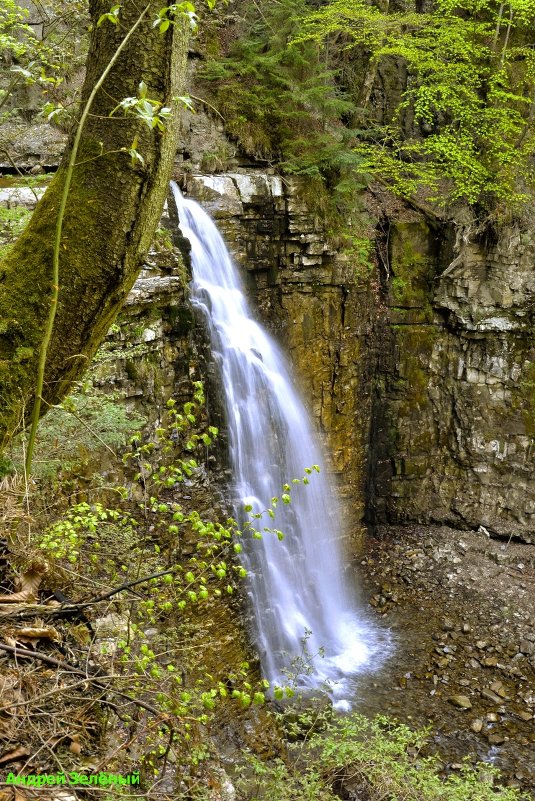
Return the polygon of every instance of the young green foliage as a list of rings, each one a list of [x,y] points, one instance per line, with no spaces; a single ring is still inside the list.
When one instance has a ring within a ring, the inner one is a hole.
[[[424,755],[430,731],[413,731],[406,726],[383,716],[370,720],[358,714],[333,719],[331,715],[313,709],[295,718],[295,711],[281,715],[282,726],[286,726],[285,718],[289,718],[290,728],[300,738],[289,745],[289,758],[264,761],[250,754],[240,768],[238,790],[248,799],[275,798],[279,801],[336,801],[345,787],[370,801],[402,799],[408,801],[528,801],[518,790],[496,785],[500,773],[489,763],[471,764],[467,761],[461,770],[444,778],[440,774],[441,764],[437,757]]]
[[[36,9],[38,22],[30,21],[30,13],[28,9],[13,0],[3,0],[0,9],[0,67],[8,71],[9,79],[0,90],[0,123],[22,110],[17,107],[19,89],[24,86],[38,86],[47,114],[57,105],[63,109],[72,102],[76,91],[66,85],[66,79],[71,76],[82,66],[86,48],[87,12],[83,2],[79,0],[51,0],[45,8],[38,5]]]
[[[265,704],[267,683],[257,677],[248,663],[236,664],[213,675],[198,660],[198,648],[204,634],[202,620],[222,613],[223,599],[233,594],[247,573],[238,560],[241,534],[234,520],[207,519],[181,497],[184,483],[188,481],[187,495],[203,472],[202,464],[218,432],[203,422],[204,393],[201,383],[195,383],[193,399],[180,406],[174,399],[169,400],[161,423],[152,436],[134,434],[123,460],[127,476],[126,487],[113,487],[114,504],[95,500],[75,502],[36,537],[34,543],[45,554],[53,581],[71,595],[79,594],[78,577],[83,577],[85,585],[98,587],[97,594],[133,581],[136,589],[113,594],[111,619],[117,629],[115,636],[98,634],[88,652],[114,675],[113,690],[126,691],[139,700],[147,699],[159,715],[147,725],[123,712],[120,720],[143,738],[143,748],[126,759],[129,768],[142,768],[142,784],[149,787],[165,770],[170,746],[182,780],[191,770],[210,758],[211,750],[205,728],[223,704],[240,710]],[[215,624],[215,635],[225,637]]]
[[[473,204],[517,203],[524,200],[534,178],[530,160],[534,140],[533,119],[535,59],[529,40],[529,31],[535,20],[535,4],[529,0],[512,1],[504,15],[504,4],[494,0],[438,0],[434,11],[425,13],[380,11],[362,1],[334,0],[305,18],[295,44],[313,41],[325,47],[336,38],[343,39],[345,59],[366,51],[369,70],[396,60],[407,70],[407,80],[401,100],[390,119],[381,127],[371,123],[355,150],[364,160],[364,169],[385,182],[399,194],[408,196],[423,188],[428,198],[439,205],[460,200]]]
[[[250,155],[279,163],[284,172],[305,175],[326,186],[340,210],[352,205],[356,192],[374,177],[402,196],[422,196],[440,207],[462,201],[487,209],[519,206],[533,189],[534,103],[535,56],[529,34],[535,22],[535,4],[530,0],[514,0],[508,5],[496,0],[438,0],[433,11],[395,10],[360,0],[335,0],[319,6],[302,0],[284,0],[276,4],[261,2],[238,7],[244,18],[222,53],[214,54],[213,47],[200,74],[206,91],[225,119],[226,129]],[[388,97],[382,97],[382,82]]]

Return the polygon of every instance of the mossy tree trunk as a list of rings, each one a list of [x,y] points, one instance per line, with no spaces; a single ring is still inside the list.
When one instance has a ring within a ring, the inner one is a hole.
[[[174,99],[183,89],[187,52],[187,24],[181,18],[163,34],[152,25],[163,0],[150,0],[150,7],[93,102],[89,118],[84,127],[65,214],[60,251],[60,274],[58,307],[46,365],[43,409],[61,399],[74,381],[83,374],[137,276],[161,214],[176,148],[178,116]],[[28,420],[34,401],[38,353],[51,301],[53,242],[70,147],[59,170],[31,218],[30,224],[0,266],[0,443]],[[118,26],[106,21],[97,28],[99,15],[110,10],[110,0],[89,0],[93,29],[82,96],[82,105],[145,6],[127,0],[122,7]],[[147,85],[147,97],[175,109],[163,132],[150,128],[135,116],[108,115],[123,98],[135,96],[142,81]],[[120,149],[130,149],[134,141],[144,161],[133,164],[130,155]]]

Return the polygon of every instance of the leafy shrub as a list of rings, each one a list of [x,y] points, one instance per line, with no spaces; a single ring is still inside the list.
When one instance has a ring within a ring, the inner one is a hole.
[[[362,0],[332,0],[304,17],[296,42],[322,42],[329,52],[330,42],[343,40],[342,56],[345,60],[365,58],[365,72],[370,89],[363,101],[370,104],[372,86],[380,66],[396,60],[407,70],[406,86],[401,86],[401,100],[389,118],[380,125],[369,120],[369,132],[354,149],[364,160],[363,168],[387,183],[399,194],[408,196],[423,188],[428,198],[441,205],[458,200],[486,205],[522,203],[535,179],[531,162],[533,147],[533,80],[535,73],[535,60],[528,33],[535,19],[535,5],[524,0],[513,1],[509,6],[509,19],[504,19],[504,5],[497,0],[438,0],[433,11],[419,13],[382,10]]]
[[[240,801],[258,801],[269,798],[281,801],[336,801],[343,786],[371,801],[520,801],[528,798],[512,788],[499,787],[494,782],[500,775],[495,767],[487,763],[465,764],[460,771],[444,777],[440,775],[441,766],[437,756],[424,756],[422,752],[426,747],[430,731],[413,731],[406,726],[381,716],[371,720],[357,714],[325,721],[319,731],[312,712],[298,723],[301,728],[308,722],[310,734],[303,740],[289,745],[289,759],[263,762],[251,754],[242,768],[238,785],[241,792]]]
[[[212,751],[205,729],[222,706],[242,710],[265,704],[267,685],[247,662],[226,666],[219,663],[217,673],[199,662],[200,647],[214,647],[214,642],[204,643],[203,619],[217,618],[246,573],[239,560],[241,534],[234,519],[208,519],[181,498],[185,482],[189,492],[203,472],[202,462],[218,431],[203,422],[204,392],[201,384],[196,383],[193,400],[180,407],[174,399],[168,400],[166,418],[153,435],[134,432],[122,460],[129,480],[126,487],[115,487],[115,505],[106,505],[98,500],[73,501],[66,511],[33,538],[33,547],[37,546],[49,564],[49,582],[58,584],[64,592],[80,596],[80,583],[93,598],[104,594],[103,602],[113,604],[113,612],[107,616],[114,631],[107,635],[98,634],[84,658],[97,660],[114,677],[111,692],[126,692],[141,704],[148,704],[153,718],[140,717],[139,710],[122,709],[114,725],[125,730],[128,742],[138,740],[141,744],[122,760],[123,769],[141,769],[143,786],[149,786],[169,768],[170,760],[179,765],[181,786],[198,786],[197,774],[207,770]],[[223,637],[219,622],[213,627],[217,636]]]

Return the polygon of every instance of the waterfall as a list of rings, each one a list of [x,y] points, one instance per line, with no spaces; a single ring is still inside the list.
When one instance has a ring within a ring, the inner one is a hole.
[[[342,528],[323,459],[308,414],[293,385],[288,364],[277,345],[250,313],[238,272],[213,221],[197,202],[184,198],[173,183],[182,234],[190,241],[193,278],[191,289],[192,303],[203,313],[209,329],[213,354],[219,369],[224,390],[231,457],[236,494],[242,504],[260,512],[270,507],[272,495],[281,497],[283,484],[291,484],[291,504],[278,503],[275,520],[258,520],[258,529],[271,525],[285,533],[282,542],[274,533],[263,533],[262,539],[243,537],[242,561],[248,573],[247,588],[254,619],[256,642],[265,676],[272,685],[287,686],[288,672],[299,671],[298,686],[316,688],[327,682],[339,708],[347,708],[348,678],[370,663],[380,644],[372,626],[366,624],[351,591],[344,568],[340,539]],[[290,483],[316,464],[321,472],[313,471],[308,486]]]

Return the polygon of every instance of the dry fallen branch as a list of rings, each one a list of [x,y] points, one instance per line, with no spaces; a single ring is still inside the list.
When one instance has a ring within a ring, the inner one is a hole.
[[[14,622],[39,618],[46,618],[51,619],[55,618],[72,617],[78,612],[78,608],[74,608],[56,605],[35,604],[25,603],[10,604],[0,603],[0,623],[3,624],[8,621]]]
[[[40,652],[11,646],[0,643],[0,649],[17,657],[35,659],[51,665],[72,674],[82,676],[88,681],[100,688],[108,690],[154,715],[161,717],[163,712],[156,707],[119,690],[113,688],[105,684],[102,678],[91,675],[75,667]],[[117,680],[123,677],[116,676]],[[104,699],[102,703],[106,703]]]
[[[49,619],[58,619],[78,616],[82,610],[108,599],[125,590],[163,576],[174,573],[177,568],[171,568],[123,584],[107,592],[86,601],[44,605],[34,604],[22,604],[12,607],[5,602],[17,600],[16,595],[6,596],[0,596],[0,621],[11,620],[20,620],[31,619],[37,616]]]

